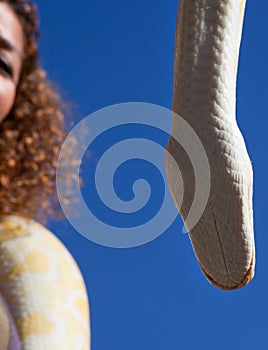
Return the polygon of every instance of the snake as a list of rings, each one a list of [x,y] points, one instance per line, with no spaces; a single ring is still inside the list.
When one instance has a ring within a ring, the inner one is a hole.
[[[172,131],[173,136],[179,134],[178,116],[182,117],[195,131],[203,145],[208,158],[210,170],[210,190],[207,204],[201,217],[194,227],[189,230],[189,236],[198,262],[206,278],[215,286],[225,290],[241,288],[250,282],[254,276],[255,254],[252,201],[253,191],[253,170],[244,139],[236,121],[236,84],[239,52],[246,0],[180,0],[177,20],[175,44]],[[89,350],[90,346],[89,308],[86,287],[79,268],[69,252],[56,236],[45,227],[33,220],[16,215],[0,216],[0,350],[17,349],[29,350],[40,349]],[[195,176],[191,162],[188,156],[175,137],[171,136],[167,145],[167,152],[172,155],[178,165],[183,179],[184,195],[182,205],[180,201],[182,190],[177,167],[167,156],[166,163],[167,180],[172,197],[187,225],[187,218],[195,192]]]
[[[11,350],[15,349],[30,350],[36,349],[41,350],[53,349],[58,350],[86,350],[90,349],[89,311],[87,293],[84,281],[80,271],[75,261],[67,249],[54,234],[42,225],[33,220],[15,215],[9,215],[0,217],[0,291],[2,295],[0,299],[0,350]]]
[[[203,273],[214,286],[226,290],[238,289],[248,284],[254,276],[255,262],[255,252],[253,214],[253,168],[244,139],[236,120],[236,91],[238,63],[246,0],[179,0],[175,42],[173,95],[172,108],[172,134],[167,145],[167,154],[171,155],[175,162],[168,156],[165,160],[167,179],[172,198],[187,226],[187,219],[195,193],[196,180],[191,160],[175,137],[180,134],[179,117],[183,118],[197,134],[205,150],[209,164],[210,178],[210,188],[207,202],[201,217],[194,227],[190,227],[188,232],[195,255]],[[182,188],[178,166],[183,180],[183,201],[181,204]],[[206,179],[199,179],[202,186]]]

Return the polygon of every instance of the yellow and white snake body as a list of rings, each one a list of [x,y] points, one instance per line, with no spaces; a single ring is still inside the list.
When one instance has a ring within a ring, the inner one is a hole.
[[[190,237],[197,259],[206,277],[215,285],[224,289],[236,289],[246,284],[253,278],[255,259],[253,227],[252,194],[253,178],[252,168],[243,137],[236,123],[236,76],[245,4],[245,0],[180,0],[175,49],[173,111],[187,122],[197,134],[205,149],[210,167],[210,191],[208,201],[200,220],[189,232]],[[172,196],[183,218],[187,218],[195,192],[195,180],[192,165],[182,147],[171,136],[167,149],[175,159],[182,175],[184,191],[183,203],[180,208],[181,188],[177,167],[166,157],[167,178]],[[179,134],[180,122],[174,113],[172,123],[173,136]]]

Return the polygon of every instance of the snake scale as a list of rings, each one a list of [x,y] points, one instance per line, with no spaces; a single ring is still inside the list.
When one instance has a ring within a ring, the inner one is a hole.
[[[173,111],[187,121],[197,134],[206,151],[210,168],[210,191],[208,201],[202,216],[194,228],[189,233],[191,242],[202,271],[211,283],[223,289],[235,289],[244,286],[253,278],[255,261],[252,200],[253,171],[244,140],[236,121],[236,86],[238,59],[246,0],[180,0],[178,13],[175,50],[173,104]],[[168,182],[172,196],[179,209],[183,219],[187,218],[194,195],[195,187],[195,180],[191,163],[181,146],[171,137],[166,148],[177,162],[183,178],[184,194],[182,206],[178,206],[181,188],[176,167],[166,157],[166,167]],[[172,127],[174,135],[179,133],[178,118],[173,114]]]
[[[2,216],[0,223],[0,290],[8,306],[11,320],[9,333],[1,329],[0,350],[12,349],[15,336],[14,327],[17,331],[21,345],[21,349],[30,350],[36,349],[41,350],[53,349],[58,350],[89,350],[89,320],[88,303],[86,289],[80,272],[75,262],[68,251],[58,239],[49,231],[35,221],[15,216]],[[3,322],[6,326],[9,322]],[[14,321],[15,327],[11,325]]]

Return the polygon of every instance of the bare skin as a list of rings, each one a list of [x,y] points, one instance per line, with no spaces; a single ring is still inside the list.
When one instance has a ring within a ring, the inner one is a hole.
[[[16,94],[16,90],[20,75],[22,64],[24,45],[23,32],[19,20],[7,4],[0,2],[0,123],[5,119],[13,106]]]

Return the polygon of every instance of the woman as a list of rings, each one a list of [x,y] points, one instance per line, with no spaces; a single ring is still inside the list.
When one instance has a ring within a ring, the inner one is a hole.
[[[89,349],[89,327],[88,306],[85,286],[79,270],[67,250],[50,232],[29,218],[36,218],[44,222],[55,198],[55,178],[58,153],[65,136],[63,128],[63,116],[59,97],[47,81],[45,73],[38,63],[38,23],[35,6],[28,0],[0,0],[0,297],[0,349]]]

